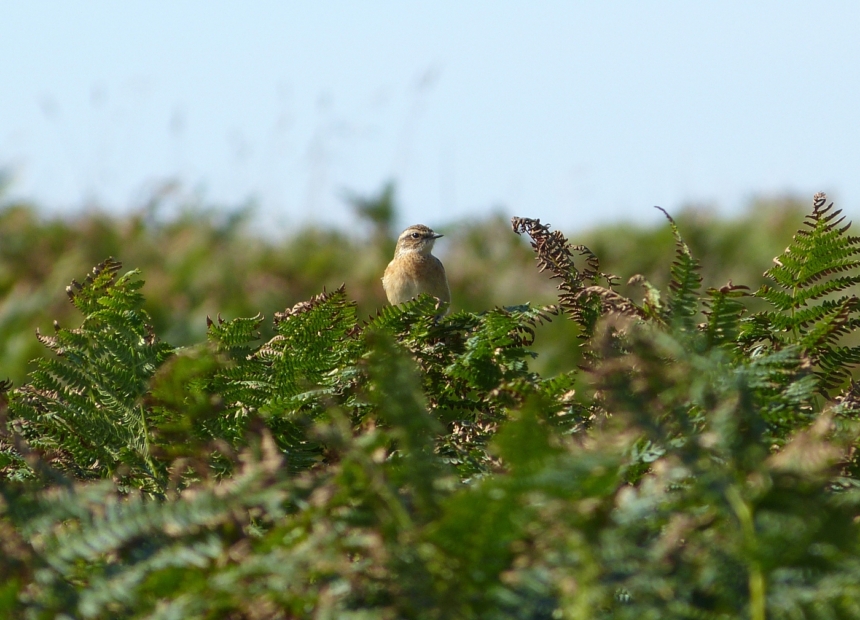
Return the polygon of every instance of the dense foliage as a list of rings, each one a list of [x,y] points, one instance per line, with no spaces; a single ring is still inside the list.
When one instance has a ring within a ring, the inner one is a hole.
[[[437,300],[426,296],[364,316],[345,287],[333,287],[266,319],[262,315],[208,319],[205,342],[172,344],[161,337],[143,294],[141,274],[109,259],[66,290],[83,321],[65,318],[37,340],[48,351],[22,383],[4,384],[0,444],[0,612],[20,618],[752,618],[860,618],[859,471],[856,453],[860,390],[851,378],[860,350],[851,340],[860,310],[853,288],[860,280],[860,241],[820,193],[798,231],[755,291],[740,284],[703,287],[707,265],[682,238],[683,224],[668,218],[674,253],[663,280],[637,275],[625,286],[602,266],[597,253],[533,219],[513,218],[513,232],[529,237],[538,265],[558,286],[555,301],[439,315]],[[547,322],[571,325],[563,371],[537,373],[533,352]],[[386,209],[363,202],[359,207],[382,221]]]
[[[0,196],[0,374],[18,383],[25,381],[29,361],[47,352],[32,336],[35,326],[49,332],[55,319],[65,326],[81,319],[59,291],[110,255],[119,258],[127,269],[139,269],[147,279],[144,305],[157,335],[176,346],[189,346],[206,338],[206,316],[267,316],[344,282],[361,318],[373,314],[386,303],[379,277],[392,255],[398,227],[393,224],[398,219],[394,191],[386,187],[378,195],[353,199],[358,220],[349,235],[342,231],[295,225],[279,233],[259,234],[252,208],[217,209],[169,184],[142,207],[115,216],[95,209],[68,218],[48,217],[34,205]],[[511,232],[507,219],[499,215],[480,220],[449,223],[425,222],[446,235],[435,248],[447,266],[456,310],[479,312],[497,305],[554,304],[555,290],[548,278],[535,275],[530,247]],[[805,205],[789,199],[754,202],[742,217],[725,220],[702,208],[684,210],[676,218],[692,251],[701,261],[704,287],[721,286],[731,278],[755,288],[764,283],[762,273],[773,257],[782,251],[804,214]],[[666,287],[669,273],[665,267],[674,250],[673,233],[665,226],[634,227],[628,224],[578,232],[575,238],[599,256],[605,271],[621,276],[617,290],[628,296],[639,296],[639,287],[625,284],[632,275],[642,274],[657,287]],[[555,321],[540,328],[534,348],[539,354],[532,366],[546,375],[575,368],[578,330],[571,321]],[[263,337],[273,336],[271,320],[260,325]]]

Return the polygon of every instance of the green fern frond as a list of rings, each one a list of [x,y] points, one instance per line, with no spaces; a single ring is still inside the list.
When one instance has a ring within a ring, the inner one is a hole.
[[[676,326],[689,332],[695,327],[694,320],[699,311],[699,301],[698,292],[701,286],[700,262],[692,256],[691,251],[682,237],[675,221],[662,207],[655,207],[664,213],[669,222],[675,241],[676,250],[674,259],[670,271],[669,293],[666,300],[666,308],[662,319],[667,323]]]
[[[356,329],[355,304],[347,299],[344,286],[330,293],[325,292],[275,315],[274,322],[276,335],[256,348],[249,345],[257,337],[261,316],[210,323],[210,338],[219,349],[231,355],[230,365],[216,373],[209,385],[209,390],[223,398],[226,410],[216,435],[227,439],[236,445],[241,444],[246,426],[252,416],[262,416],[287,458],[288,467],[296,472],[319,462],[321,451],[319,444],[308,437],[308,426],[326,410],[327,404],[337,399],[355,379],[354,367],[359,351],[353,335]]]
[[[790,292],[770,287],[765,284],[756,295],[771,303],[778,310],[782,312],[801,308],[810,301],[814,301],[849,288],[858,283],[858,276],[842,276]]]
[[[833,347],[827,351],[827,355],[821,357],[818,361],[819,369],[815,372],[819,379],[821,390],[829,391],[843,386],[849,382],[852,376],[851,369],[860,363],[860,347]]]
[[[768,431],[771,441],[781,444],[793,430],[806,427],[815,417],[814,398],[820,385],[818,376],[814,373],[809,359],[805,355],[801,347],[794,345],[752,357],[738,372],[751,390],[758,414],[768,426]]]
[[[88,315],[98,310],[102,294],[113,286],[117,274],[122,267],[121,263],[117,261],[112,257],[110,257],[95,267],[85,280],[83,286],[75,280],[66,288],[66,292],[72,302],[83,314]]]
[[[775,265],[765,274],[785,289],[794,292],[800,289],[808,288],[810,284],[830,275],[860,268],[860,261],[855,258],[860,254],[860,238],[845,234],[850,227],[850,223],[840,226],[845,219],[840,210],[833,210],[833,203],[828,204],[825,193],[818,193],[813,199],[813,211],[805,217],[804,225],[810,230],[801,229],[796,233],[791,244],[782,255],[774,259]],[[830,279],[827,284],[833,291],[845,288],[841,278]],[[849,276],[853,283],[860,281],[859,276]]]
[[[825,193],[819,193],[814,197],[812,210],[803,223],[809,230],[801,229],[795,235],[791,243],[781,255],[774,259],[775,266],[765,272],[765,276],[774,281],[779,290],[765,285],[756,295],[767,299],[781,311],[800,309],[809,302],[845,289],[860,282],[860,274],[852,274],[831,278],[827,276],[854,270],[860,267],[860,238],[845,234],[851,223],[840,226],[845,218],[840,216],[841,210],[833,210],[833,203],[828,204]]]
[[[113,475],[122,465],[131,469],[125,476],[128,483],[159,494],[165,474],[150,453],[149,411],[143,402],[151,378],[173,351],[171,346],[158,340],[148,323],[149,317],[143,309],[143,298],[139,291],[143,284],[136,270],[117,278],[121,264],[111,258],[95,268],[82,285],[76,282],[68,289],[74,305],[86,313],[80,329],[65,329],[56,324],[54,336],[37,335],[41,343],[56,353],[56,357],[39,360],[29,383],[10,394],[10,419],[33,448],[44,451],[54,465],[85,478]]]
[[[414,338],[422,334],[426,336],[437,322],[435,318],[439,310],[439,301],[428,294],[423,294],[402,304],[384,306],[378,310],[376,315],[365,322],[361,329],[369,332],[378,330],[401,336],[412,334]],[[446,321],[451,321],[452,317],[448,317]],[[460,316],[455,313],[454,317]]]
[[[792,242],[765,273],[772,283],[763,285],[754,295],[772,304],[775,310],[758,313],[742,328],[741,341],[748,346],[766,339],[776,348],[798,344],[816,367],[815,372],[820,381],[820,390],[826,393],[843,385],[860,357],[860,347],[848,347],[840,345],[841,339],[860,326],[860,300],[853,294],[836,298],[836,294],[847,290],[860,282],[860,238],[846,234],[850,225],[822,192],[814,196],[812,212],[806,216],[803,226],[794,236]]]
[[[252,513],[260,514],[268,524],[285,516],[289,491],[285,484],[281,458],[270,437],[264,434],[257,457],[248,449],[243,455],[244,465],[231,480],[201,485],[168,502],[154,501],[135,495],[121,496],[111,484],[81,485],[42,493],[32,515],[15,514],[20,530],[34,545],[34,550],[41,561],[42,587],[30,598],[39,607],[57,607],[81,617],[149,617],[160,599],[189,598],[189,580],[209,578],[220,573],[222,579],[229,579],[237,549],[230,546],[242,540],[246,546],[253,540]],[[78,590],[65,601],[55,599],[68,583],[74,583]],[[198,603],[207,599],[207,594],[190,597]]]
[[[422,296],[403,305],[384,308],[362,328],[368,338],[379,331],[395,336],[401,347],[412,354],[422,373],[422,381],[431,411],[449,422],[447,432],[439,438],[438,450],[447,462],[455,466],[463,479],[483,474],[497,466],[487,452],[488,442],[500,420],[504,419],[506,408],[521,402],[533,377],[526,363],[534,354],[528,350],[536,336],[535,328],[560,312],[558,306],[534,307],[527,305],[499,308],[479,314],[461,312],[439,319],[435,299]]]
[[[704,324],[708,348],[730,344],[735,345],[740,331],[742,318],[747,308],[737,299],[749,296],[749,287],[741,285],[739,286],[733,285],[730,280],[728,284],[718,289],[714,288],[708,289],[707,293],[708,297],[703,302],[705,309],[703,313],[707,320]]]
[[[296,411],[304,407],[312,407],[322,394],[333,394],[338,387],[337,373],[354,363],[347,339],[356,327],[355,304],[347,298],[344,286],[331,293],[324,293],[275,316],[275,327],[277,334],[254,354],[255,358],[266,364],[276,385],[267,407],[270,412],[285,412]]]
[[[249,354],[253,349],[249,344],[260,338],[259,328],[264,319],[262,315],[258,314],[253,317],[241,317],[225,321],[219,314],[215,322],[207,316],[207,338],[216,345],[216,349],[230,354],[233,358],[242,358]]]
[[[544,321],[549,320],[549,314],[556,309],[552,306],[545,308],[533,308],[527,305],[495,309],[481,315],[481,321],[470,333],[465,345],[465,350],[446,370],[446,374],[466,381],[470,386],[482,390],[490,390],[504,381],[510,381],[528,371],[525,359],[533,355],[525,348],[533,343],[535,335],[534,328]]]
[[[595,415],[587,400],[577,396],[578,378],[578,372],[570,371],[540,381],[536,390],[541,396],[545,405],[545,419],[565,434],[574,434],[589,427],[593,421]]]

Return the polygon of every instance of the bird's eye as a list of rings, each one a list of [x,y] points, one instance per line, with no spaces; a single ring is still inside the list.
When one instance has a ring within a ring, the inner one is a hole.
[[[420,238],[420,234],[416,232],[414,232],[411,234],[411,238],[416,239]]]

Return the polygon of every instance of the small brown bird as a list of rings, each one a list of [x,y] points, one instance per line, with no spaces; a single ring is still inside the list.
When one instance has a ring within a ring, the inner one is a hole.
[[[397,241],[394,257],[385,270],[382,282],[387,298],[392,305],[403,303],[423,293],[427,293],[439,299],[446,304],[450,304],[451,296],[445,270],[440,260],[431,254],[435,241],[442,236],[425,225],[412,225],[402,232]]]

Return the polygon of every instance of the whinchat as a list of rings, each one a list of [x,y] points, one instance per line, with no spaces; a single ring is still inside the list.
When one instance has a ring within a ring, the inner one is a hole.
[[[388,300],[393,305],[401,304],[423,293],[427,293],[437,298],[446,304],[450,304],[451,296],[445,270],[440,260],[431,254],[435,241],[442,236],[425,225],[412,225],[402,232],[397,241],[394,257],[385,270],[382,282]]]

